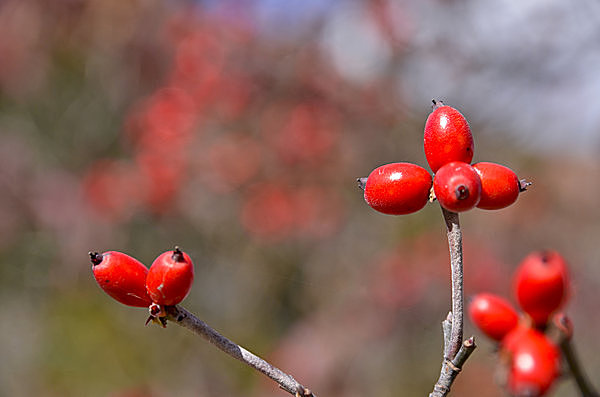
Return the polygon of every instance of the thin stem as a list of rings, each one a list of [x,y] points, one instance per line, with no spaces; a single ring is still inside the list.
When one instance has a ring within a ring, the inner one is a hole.
[[[600,397],[586,377],[578,359],[570,339],[566,338],[559,344],[564,357],[569,367],[571,373],[580,391],[582,397]]]
[[[280,388],[297,397],[301,396],[306,397],[316,397],[310,390],[302,385],[289,375],[225,337],[212,328],[193,314],[180,306],[166,306],[164,309],[166,313],[166,318],[204,338],[224,352],[267,376],[279,384]]]
[[[474,336],[464,341],[456,355],[452,360],[445,358],[442,365],[442,369],[438,380],[434,387],[433,392],[429,394],[429,397],[442,397],[447,396],[455,379],[461,371],[463,366],[476,347],[474,340]]]
[[[463,264],[462,241],[462,235],[459,222],[459,217],[458,213],[448,211],[442,207],[442,211],[445,221],[447,229],[447,236],[449,245],[450,257],[452,292],[452,329],[450,339],[450,345],[447,354],[447,358],[452,359],[457,353],[461,346],[463,337],[464,306],[463,291]]]
[[[463,365],[476,347],[472,336],[463,343],[464,302],[463,293],[463,269],[462,236],[458,214],[447,210],[442,207],[442,211],[446,225],[450,256],[452,294],[452,310],[442,324],[444,336],[444,354],[439,379],[435,385],[430,397],[443,397],[447,395],[454,380],[461,370]]]
[[[589,381],[586,376],[574,348],[573,341],[574,329],[573,324],[570,319],[565,313],[560,312],[553,315],[547,327],[546,332],[551,341],[560,347],[562,354],[579,389],[582,397],[600,397],[597,391],[595,391],[593,386]]]

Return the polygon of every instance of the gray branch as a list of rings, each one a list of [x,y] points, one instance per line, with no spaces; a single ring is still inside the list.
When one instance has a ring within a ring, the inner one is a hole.
[[[261,358],[233,342],[219,333],[193,314],[180,306],[166,306],[164,309],[166,313],[166,318],[180,326],[188,329],[213,344],[221,350],[236,359],[251,367],[267,376],[279,384],[280,388],[297,397],[301,396],[306,397],[316,397],[310,390],[299,383],[291,376],[280,370]]]
[[[566,339],[560,344],[560,348],[566,361],[582,397],[598,397],[600,396],[586,376],[575,351],[572,343],[570,339]]]
[[[564,359],[568,366],[570,373],[573,377],[582,397],[600,397],[600,394],[596,391],[586,375],[576,352],[572,341],[573,335],[573,325],[570,319],[563,313],[558,313],[553,316],[547,330],[547,334],[550,339],[560,347]]]
[[[452,329],[450,339],[450,345],[447,354],[448,358],[453,358],[458,352],[462,344],[463,332],[463,309],[464,305],[463,292],[463,266],[462,235],[460,226],[458,213],[451,212],[441,207],[447,228],[447,236],[449,245],[451,272],[452,294]]]
[[[474,336],[464,341],[456,355],[452,360],[445,358],[442,365],[442,368],[439,379],[435,385],[432,393],[430,393],[429,397],[441,397],[446,396],[450,391],[451,386],[455,379],[461,371],[464,364],[476,347],[474,340]]]
[[[444,339],[444,352],[440,376],[429,397],[443,397],[447,395],[454,380],[461,370],[463,365],[476,347],[473,336],[463,343],[464,301],[463,294],[463,268],[462,237],[458,214],[447,210],[442,207],[442,211],[446,224],[450,255],[452,295],[452,310],[442,324]]]

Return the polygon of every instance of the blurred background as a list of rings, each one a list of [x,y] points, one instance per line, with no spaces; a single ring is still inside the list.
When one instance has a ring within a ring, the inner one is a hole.
[[[535,184],[511,207],[498,211],[473,210],[462,216],[465,250],[466,296],[485,290],[511,297],[510,273],[531,250],[557,248],[570,262],[574,288],[567,310],[575,323],[575,343],[588,374],[600,374],[598,292],[600,285],[600,177],[600,73],[600,6],[599,2],[434,0],[267,0],[229,1],[5,0],[0,3],[0,391],[0,396],[100,396],[123,397],[212,396],[285,396],[285,392],[183,328],[143,326],[148,312],[116,303],[98,288],[91,274],[88,251],[122,250],[149,265],[156,256],[177,244],[192,256],[196,269],[195,285],[183,305],[234,341],[267,358],[321,396],[367,396],[428,395],[439,373],[442,340],[440,324],[451,306],[446,232],[437,203],[402,218],[379,214],[365,204],[355,181],[383,163],[407,161],[426,166],[422,145],[423,128],[433,97],[457,108],[469,119],[475,138],[475,160],[500,162]],[[466,333],[478,336],[479,347],[454,385],[455,395],[504,396],[494,380],[495,348],[467,322]],[[577,395],[573,382],[567,379],[554,388],[553,395]]]

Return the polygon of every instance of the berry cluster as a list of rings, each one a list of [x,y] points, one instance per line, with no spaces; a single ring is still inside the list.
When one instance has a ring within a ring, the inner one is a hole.
[[[570,324],[564,315],[555,313],[566,300],[569,284],[566,261],[556,251],[544,251],[531,253],[520,264],[513,277],[515,295],[520,307],[525,314],[521,319],[518,313],[506,299],[490,293],[480,293],[473,298],[469,306],[469,315],[474,324],[490,338],[500,343],[501,356],[506,362],[508,370],[507,387],[512,394],[518,396],[541,396],[547,391],[560,373],[560,353],[556,344],[544,333],[551,321],[557,321],[566,331],[562,333],[569,337],[572,332]]]
[[[371,207],[383,213],[397,215],[412,213],[422,209],[429,199],[435,197],[444,209],[454,212],[462,212],[476,207],[484,209],[500,209],[508,206],[515,202],[520,192],[528,186],[527,182],[519,180],[517,176],[511,169],[495,163],[483,162],[470,165],[474,151],[473,137],[468,123],[464,116],[455,109],[434,100],[433,111],[427,119],[424,132],[424,148],[427,161],[434,174],[433,181],[430,174],[422,167],[409,163],[393,163],[384,165],[373,170],[367,178],[359,178],[359,184],[364,190],[364,198]]]
[[[194,278],[194,269],[193,264],[189,256],[177,247],[173,250],[164,252],[156,258],[149,269],[137,259],[123,253],[115,251],[110,251],[100,254],[96,252],[90,252],[93,274],[98,285],[110,296],[119,302],[129,306],[150,308],[151,319],[159,317],[163,323],[161,306],[170,306],[178,304],[189,294]]]
[[[331,172],[345,168],[346,157],[337,155],[343,144],[345,104],[331,98],[339,96],[324,91],[321,81],[334,81],[334,71],[324,71],[324,64],[311,52],[305,61],[291,63],[283,74],[274,74],[255,59],[261,44],[254,30],[236,26],[224,26],[199,10],[174,15],[159,31],[172,56],[161,86],[137,103],[127,112],[119,140],[121,158],[107,157],[95,161],[85,174],[83,188],[86,200],[103,221],[122,223],[139,214],[165,215],[171,213],[196,215],[196,189],[202,189],[201,199],[218,201],[223,215],[238,214],[234,218],[248,234],[260,242],[275,243],[290,239],[316,240],[334,235],[341,227],[345,213],[343,199],[338,191],[344,180],[337,178],[339,186],[332,184]],[[369,117],[374,123],[383,118],[380,114],[369,112]],[[224,194],[235,198],[222,203]],[[322,73],[313,73],[316,66]]]

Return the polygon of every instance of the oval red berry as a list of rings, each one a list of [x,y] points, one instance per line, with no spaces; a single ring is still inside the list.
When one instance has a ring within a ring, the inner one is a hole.
[[[562,305],[567,295],[569,283],[568,271],[566,262],[557,251],[541,251],[532,253],[525,258],[516,270],[513,281],[515,294],[518,302],[522,309],[532,318],[536,325],[541,326],[546,324],[550,315]]]
[[[110,251],[102,254],[96,253],[90,253],[92,264],[92,269],[94,277],[99,286],[111,297],[123,304],[136,307],[148,307],[152,302],[146,291],[145,284],[148,269],[140,262],[134,258],[121,252],[114,251]]]
[[[424,134],[424,147],[426,158],[430,167],[434,173],[445,164],[455,161],[470,163],[473,157],[474,149],[474,143],[472,134],[468,123],[465,117],[457,110],[449,106],[439,106],[435,105],[433,112],[428,117],[425,125]]]
[[[482,189],[481,198],[477,206],[478,208],[492,210],[504,208],[514,203],[517,199],[521,189],[520,181],[515,173],[509,168],[499,164],[488,162],[481,162],[473,165],[481,180]]]
[[[536,329],[519,326],[508,334],[502,344],[502,348],[509,360],[508,380],[507,385],[511,395],[520,396],[541,396],[546,393],[560,374],[560,352],[556,345],[545,335]]]
[[[191,288],[194,277],[194,269],[192,261],[188,255],[177,248],[174,250],[165,252],[157,257],[151,266],[146,279],[146,289],[153,302],[162,305],[170,306],[180,303],[188,294]]]
[[[480,293],[473,297],[469,305],[468,312],[473,323],[483,332],[489,337],[497,341],[502,340],[507,333],[517,326],[519,318],[517,312],[507,300],[499,296],[489,293]]]
[[[423,208],[428,201],[430,189],[432,184],[432,178],[428,171],[417,165],[410,163],[391,163],[379,167],[372,171],[367,179],[365,186],[364,195],[365,201],[373,208],[378,211],[386,214],[399,215],[415,212]]]
[[[461,212],[471,209],[477,205],[481,196],[481,181],[476,171],[469,164],[461,162],[451,162],[441,167],[434,176],[433,186],[435,195],[441,206],[450,211],[455,212]]]

